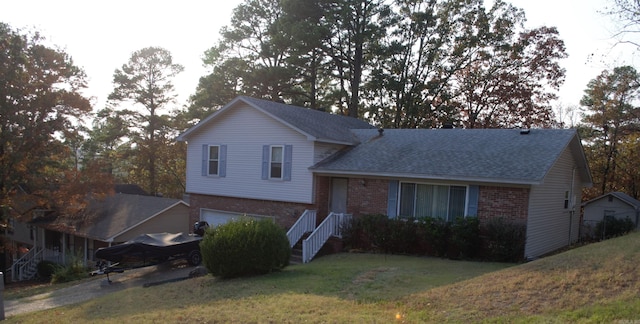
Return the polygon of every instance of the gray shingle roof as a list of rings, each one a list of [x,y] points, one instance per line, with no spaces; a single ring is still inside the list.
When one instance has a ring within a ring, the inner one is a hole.
[[[290,105],[242,96],[243,100],[250,103],[291,126],[313,137],[318,141],[323,141],[347,143],[354,143],[355,138],[349,129],[373,129],[373,126],[361,120],[354,118]]]
[[[77,235],[105,241],[158,214],[168,208],[182,202],[177,199],[165,198],[153,196],[136,195],[128,194],[116,194],[106,198],[102,201],[91,203],[87,211],[93,221],[76,230]]]
[[[376,130],[353,130],[362,143],[312,167],[312,171],[321,173],[375,175],[414,178],[515,183],[539,183],[544,177],[566,147],[573,141],[578,141],[576,130],[542,129],[534,129],[524,136],[518,129],[386,129],[381,137]]]
[[[322,142],[349,144],[356,144],[357,140],[349,129],[373,129],[373,126],[361,120],[354,118],[310,109],[296,106],[243,96],[239,96],[217,112],[204,119],[204,120],[181,135],[177,140],[185,140],[193,132],[218,116],[220,112],[224,111],[234,106],[241,101],[246,103],[307,136],[312,140]]]

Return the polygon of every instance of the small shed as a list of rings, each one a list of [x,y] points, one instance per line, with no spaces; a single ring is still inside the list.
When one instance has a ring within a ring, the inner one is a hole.
[[[617,219],[623,219],[628,218],[634,223],[636,228],[639,228],[640,214],[640,201],[622,192],[611,192],[595,198],[583,203],[583,223],[585,227],[590,228],[595,227],[597,223],[601,221],[607,216],[611,216]]]

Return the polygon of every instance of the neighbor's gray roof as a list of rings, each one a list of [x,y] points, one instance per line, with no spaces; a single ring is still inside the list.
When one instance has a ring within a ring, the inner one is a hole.
[[[212,114],[190,129],[178,137],[178,140],[187,140],[190,134],[217,118],[220,114],[241,102],[243,102],[277,120],[306,136],[311,140],[316,141],[352,145],[358,143],[350,129],[373,129],[373,126],[361,120],[354,118],[291,105],[243,96],[239,96],[224,107]]]
[[[610,196],[616,197],[618,199],[624,202],[637,210],[640,210],[640,201],[632,197],[625,193],[621,192],[610,192],[608,193],[592,199],[583,203],[582,205],[584,206],[592,203],[603,198]]]
[[[118,193],[103,200],[91,203],[86,212],[93,221],[75,230],[77,235],[104,241],[108,241],[112,239],[116,236],[134,227],[170,208],[183,202],[181,200],[161,197]]]
[[[575,130],[535,129],[524,135],[517,129],[385,129],[381,137],[376,130],[353,130],[362,143],[320,163],[310,169],[316,173],[397,177],[507,183],[535,184],[540,183],[566,147],[571,146],[576,159],[580,165],[582,178],[586,184],[591,184],[591,179],[577,134]]]

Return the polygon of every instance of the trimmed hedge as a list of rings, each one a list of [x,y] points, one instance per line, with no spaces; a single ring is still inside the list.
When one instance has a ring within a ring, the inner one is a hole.
[[[426,255],[458,259],[475,259],[479,257],[495,261],[520,261],[524,252],[525,234],[523,225],[512,224],[500,219],[490,222],[481,228],[479,221],[476,217],[456,218],[452,223],[439,218],[402,219],[396,218],[389,218],[385,215],[375,214],[353,218],[351,222],[344,227],[343,234],[345,245],[348,249],[383,253],[400,254]]]
[[[598,222],[596,225],[594,233],[599,240],[603,240],[627,234],[635,229],[635,225],[630,218],[618,219],[612,216],[605,216],[602,221]]]
[[[524,249],[526,242],[526,226],[522,224],[511,222],[503,218],[494,218],[487,221],[482,228],[484,234],[485,248],[488,258],[493,261],[504,262],[517,262],[524,260]]]
[[[226,278],[262,274],[280,270],[289,264],[291,249],[285,231],[271,220],[257,220],[244,217],[239,220],[230,222],[223,225],[207,229],[200,245],[200,249],[204,265],[212,275]]]

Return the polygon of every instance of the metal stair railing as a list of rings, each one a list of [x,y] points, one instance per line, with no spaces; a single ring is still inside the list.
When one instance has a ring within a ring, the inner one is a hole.
[[[305,233],[314,231],[316,223],[316,210],[305,210],[305,211],[287,233],[288,238],[290,243],[290,247],[293,247],[302,237]]]
[[[11,271],[12,281],[20,281],[24,280],[31,279],[35,273],[32,269],[37,269],[37,265],[42,259],[42,253],[44,249],[36,247],[33,247],[29,252],[14,262],[11,267]]]
[[[303,241],[303,263],[308,263],[316,255],[331,236],[342,237],[342,228],[345,223],[350,220],[352,216],[351,214],[337,213],[332,212],[323,221],[311,234],[308,238]]]

